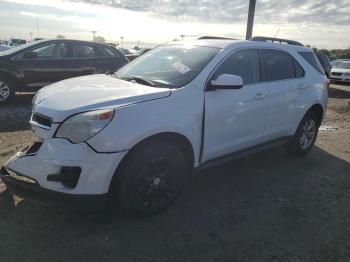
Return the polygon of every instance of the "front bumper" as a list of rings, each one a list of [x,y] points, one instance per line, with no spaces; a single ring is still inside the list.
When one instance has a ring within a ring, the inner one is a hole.
[[[345,76],[343,75],[339,76],[335,76],[331,74],[330,79],[332,81],[336,81],[350,83],[350,76]]]
[[[93,195],[104,194],[108,192],[110,183],[117,167],[124,156],[127,152],[113,153],[97,153],[85,143],[73,144],[66,139],[52,138],[44,141],[37,152],[28,154],[21,151],[12,156],[4,166],[7,169],[26,176],[36,181],[42,188],[63,193],[78,195]],[[63,183],[50,178],[56,175],[62,173],[62,169],[66,167],[76,167],[80,169],[79,179],[74,187],[70,187]]]
[[[43,188],[37,183],[24,182],[15,178],[9,173],[7,169],[3,167],[0,171],[0,177],[6,185],[8,190],[9,190],[14,194],[24,198],[29,199],[53,206],[75,209],[84,210],[102,210],[106,208],[108,204],[108,194],[96,195],[76,195],[68,194],[50,190]],[[21,174],[16,173],[17,176],[21,176],[26,177]]]

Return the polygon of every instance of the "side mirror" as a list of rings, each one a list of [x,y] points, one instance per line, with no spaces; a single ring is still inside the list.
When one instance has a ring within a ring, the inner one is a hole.
[[[210,90],[221,89],[239,89],[243,87],[243,80],[241,76],[234,75],[228,74],[222,74],[215,80],[211,80],[211,85]]]
[[[23,58],[26,59],[34,59],[38,58],[38,54],[35,52],[26,52],[23,54]]]

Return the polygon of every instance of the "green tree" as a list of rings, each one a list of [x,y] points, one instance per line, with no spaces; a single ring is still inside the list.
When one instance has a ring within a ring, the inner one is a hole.
[[[60,34],[59,34],[55,37],[58,39],[65,39],[65,36]]]
[[[105,38],[101,36],[95,36],[93,40],[94,42],[99,43],[105,43]]]

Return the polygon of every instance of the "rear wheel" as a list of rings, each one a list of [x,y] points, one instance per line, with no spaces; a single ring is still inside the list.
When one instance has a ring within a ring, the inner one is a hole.
[[[301,156],[306,154],[310,151],[314,144],[316,140],[320,123],[318,115],[313,111],[309,111],[304,117],[300,123],[292,141],[287,145],[288,152],[292,155],[297,155]]]
[[[15,90],[13,82],[8,78],[4,76],[0,75],[0,105],[3,104],[11,102],[13,99],[15,94]]]
[[[183,188],[185,179],[189,172],[187,162],[180,149],[171,143],[163,142],[156,142],[142,145],[133,152],[127,161],[125,166],[117,176],[115,187],[116,191],[115,196],[123,209],[129,214],[137,216],[147,216],[158,213],[168,207],[177,197]]]

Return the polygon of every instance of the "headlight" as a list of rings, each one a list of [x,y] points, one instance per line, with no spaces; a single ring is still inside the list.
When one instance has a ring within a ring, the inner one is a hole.
[[[113,119],[114,114],[114,110],[108,110],[101,110],[86,112],[71,116],[60,125],[58,130],[56,133],[55,137],[69,139],[73,143],[80,143],[85,141],[89,139],[95,135],[107,126],[109,122]]]
[[[32,105],[35,105],[37,97],[38,97],[39,93],[39,91],[37,91],[37,92],[32,99]]]

